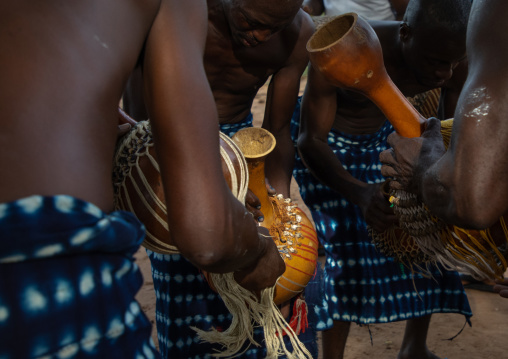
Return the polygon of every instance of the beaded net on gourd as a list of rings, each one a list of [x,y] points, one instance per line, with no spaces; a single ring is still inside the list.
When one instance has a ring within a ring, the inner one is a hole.
[[[302,245],[301,238],[303,237],[301,233],[301,226],[302,218],[296,210],[297,204],[292,202],[290,198],[285,199],[283,195],[280,194],[275,196],[270,196],[270,200],[276,214],[276,221],[269,229],[270,235],[274,238],[280,253],[284,260],[291,259],[293,254],[297,254],[298,252],[297,247]]]

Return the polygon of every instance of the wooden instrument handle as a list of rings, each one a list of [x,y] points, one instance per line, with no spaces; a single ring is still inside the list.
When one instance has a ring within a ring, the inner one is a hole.
[[[359,17],[354,13],[348,13],[334,18],[320,27],[308,41],[307,46],[311,63],[316,70],[323,74],[326,79],[335,86],[362,93],[375,103],[385,115],[399,134],[406,137],[419,137],[423,131],[425,120],[411,104],[395,85],[387,73],[384,64],[382,51],[378,37],[368,22]]]

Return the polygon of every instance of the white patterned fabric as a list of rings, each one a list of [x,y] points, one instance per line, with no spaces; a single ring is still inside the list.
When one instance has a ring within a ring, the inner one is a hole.
[[[395,16],[389,0],[322,0],[325,8],[325,14],[328,16],[334,16],[350,12],[354,12],[368,20],[395,20]]]
[[[0,205],[0,359],[33,358],[160,358],[151,339],[151,324],[134,298],[143,281],[142,277],[133,257],[144,237],[144,227],[131,213],[119,211],[106,214],[92,204],[66,195],[48,197],[33,196]]]

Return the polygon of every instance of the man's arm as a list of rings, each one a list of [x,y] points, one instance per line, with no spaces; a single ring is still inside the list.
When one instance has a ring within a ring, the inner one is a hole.
[[[506,71],[506,61],[508,57],[508,34],[503,20],[508,16],[508,3],[501,0],[487,0],[482,2],[474,2],[468,27],[467,44],[469,67],[467,80],[460,96],[455,114],[451,143],[447,152],[443,154],[440,150],[435,150],[439,140],[439,125],[434,121],[430,121],[429,129],[420,138],[404,139],[395,134],[390,135],[389,142],[393,146],[393,151],[386,151],[381,154],[381,160],[386,164],[382,169],[383,175],[396,178],[403,187],[411,189],[419,194],[432,213],[450,223],[467,228],[488,228],[508,211],[508,162],[505,157],[508,152],[508,124],[506,117],[508,110],[508,82],[503,75]]]
[[[291,180],[294,161],[294,146],[291,139],[290,122],[297,102],[300,85],[301,77],[308,63],[308,55],[306,49],[306,44],[314,30],[313,21],[301,9],[294,22],[296,29],[298,38],[285,66],[280,69],[273,75],[269,84],[264,118],[262,126],[273,134],[277,142],[274,150],[268,157],[266,163],[266,175],[271,185],[278,192],[289,198]]]
[[[508,162],[505,157],[508,152],[508,123],[506,119],[508,112],[508,82],[501,74],[506,73],[506,61],[508,57],[508,38],[505,24],[502,20],[508,16],[508,3],[498,0],[491,0],[483,2],[474,2],[468,29],[467,42],[469,65],[469,75],[459,100],[455,114],[454,127],[450,149],[439,161],[426,172],[421,184],[423,200],[437,215],[462,225],[483,228],[489,227],[508,211]],[[446,199],[436,199],[446,192]]]
[[[203,56],[207,27],[207,4],[200,0],[166,0],[162,4],[146,44],[143,73],[146,96],[166,199],[169,226],[173,240],[183,255],[198,267],[210,272],[227,272],[243,270],[241,278],[256,270],[260,278],[249,278],[252,282],[246,286],[250,289],[259,289],[273,285],[284,269],[283,262],[272,239],[259,236],[255,221],[242,204],[233,196],[224,179],[220,159],[218,121],[216,108],[203,66]]]
[[[337,89],[326,81],[324,77],[311,66],[309,66],[307,82],[302,102],[300,130],[298,138],[298,150],[303,162],[312,174],[322,183],[334,190],[340,193],[352,193],[351,189],[356,190],[358,188],[366,187],[366,184],[357,180],[344,169],[339,159],[337,158],[328,144],[328,135],[333,126],[337,108]],[[355,198],[349,198],[351,201]]]
[[[339,193],[350,201],[360,206],[367,222],[380,231],[393,222],[395,218],[386,200],[381,193],[380,185],[370,185],[353,177],[343,166],[328,144],[328,135],[333,126],[337,108],[337,89],[328,83],[320,73],[310,66],[308,75],[308,79],[302,103],[302,112],[300,130],[298,141],[298,149],[302,159],[309,170],[319,181]]]

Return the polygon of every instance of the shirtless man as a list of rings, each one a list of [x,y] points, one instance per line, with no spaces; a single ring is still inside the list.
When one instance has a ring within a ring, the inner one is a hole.
[[[206,73],[215,99],[221,125],[237,124],[241,122],[251,121],[250,112],[253,101],[259,89],[271,77],[266,100],[266,110],[262,126],[273,134],[277,141],[277,146],[267,162],[267,176],[277,192],[289,196],[292,166],[292,153],[294,149],[290,140],[289,120],[293,114],[300,86],[300,78],[308,62],[305,46],[314,29],[311,19],[302,11],[298,11],[297,5],[301,0],[291,0],[283,4],[267,0],[260,1],[248,0],[208,0],[208,34],[204,59]],[[137,120],[147,119],[148,115],[139,101],[139,77],[136,83],[129,87],[125,97],[127,112]]]
[[[438,358],[426,347],[426,338],[432,312],[453,312],[471,316],[471,312],[457,273],[440,272],[436,267],[433,271],[435,280],[405,273],[394,260],[383,255],[373,245],[367,229],[367,223],[380,232],[393,224],[396,219],[381,191],[381,184],[384,180],[380,174],[379,152],[386,148],[386,137],[394,130],[386,118],[372,102],[362,95],[334,87],[311,66],[302,103],[302,114],[298,148],[306,167],[299,161],[294,172],[303,199],[313,216],[319,236],[326,253],[325,275],[321,286],[307,286],[307,292],[320,291],[324,297],[324,304],[317,303],[318,329],[323,331],[323,358],[342,358],[351,322],[366,324],[408,320],[405,335],[398,358]],[[410,0],[403,22],[371,22],[381,44],[386,71],[405,96],[413,96],[444,85],[451,77],[454,69],[465,56],[465,36],[470,7],[470,0]],[[444,294],[443,287],[454,294]],[[420,295],[414,295],[416,286]]]
[[[508,183],[506,179],[508,164],[506,157],[508,146],[506,115],[508,111],[508,83],[501,74],[506,73],[506,60],[508,56],[507,36],[503,19],[508,15],[508,3],[500,0],[473,1],[470,22],[467,35],[467,48],[469,64],[469,73],[456,108],[451,143],[446,152],[442,144],[439,122],[429,118],[426,130],[421,138],[405,139],[395,134],[389,136],[389,143],[394,149],[382,153],[381,159],[383,163],[382,172],[385,176],[394,178],[393,187],[417,193],[433,214],[449,223],[462,227],[479,229],[491,227],[500,217],[508,212]],[[503,296],[508,298],[508,279],[493,288]]]
[[[223,177],[220,160],[216,109],[202,63],[207,27],[206,2],[173,0],[121,1],[40,2],[32,0],[6,1],[0,2],[0,64],[0,107],[2,111],[2,130],[0,134],[0,167],[4,169],[0,178],[0,278],[0,357],[72,357],[129,358],[158,356],[150,337],[151,326],[134,298],[143,281],[132,256],[145,235],[142,225],[128,212],[113,212],[112,162],[118,123],[118,104],[129,76],[138,61],[143,62],[148,106],[151,114],[166,194],[173,239],[191,263],[209,272],[235,272],[236,280],[251,291],[273,286],[285,267],[272,240],[259,236],[256,224],[243,205],[233,197]],[[175,162],[196,163],[182,171],[174,166]],[[184,139],[190,136],[201,144],[198,148]],[[195,217],[197,210],[204,215]],[[169,99],[160,94],[170,94]]]
[[[290,121],[297,101],[301,76],[309,61],[305,46],[313,31],[313,24],[309,16],[300,10],[301,0],[291,0],[282,3],[270,0],[208,0],[208,33],[204,58],[206,74],[214,96],[218,112],[221,131],[230,136],[242,127],[252,126],[251,106],[260,87],[271,77],[267,95],[263,126],[275,136],[277,145],[266,161],[266,176],[277,192],[289,197],[291,175],[294,155],[294,148],[290,135]],[[212,326],[226,328],[232,318],[220,299],[209,287],[195,267],[177,255],[164,256],[148,251],[154,276],[154,286],[157,293],[157,324],[160,349],[164,357],[199,357],[207,355],[211,350],[210,345],[198,344],[194,333],[189,326],[207,329]],[[139,98],[135,97],[136,88],[131,87],[126,95],[126,109],[136,120],[145,118],[139,110]],[[246,353],[247,357],[264,357],[264,348],[258,349],[253,348]],[[169,273],[171,279],[176,275],[193,279],[185,282],[165,281]],[[189,316],[197,310],[207,314],[200,317]],[[180,303],[168,298],[186,298]],[[261,211],[257,217],[261,221]]]

